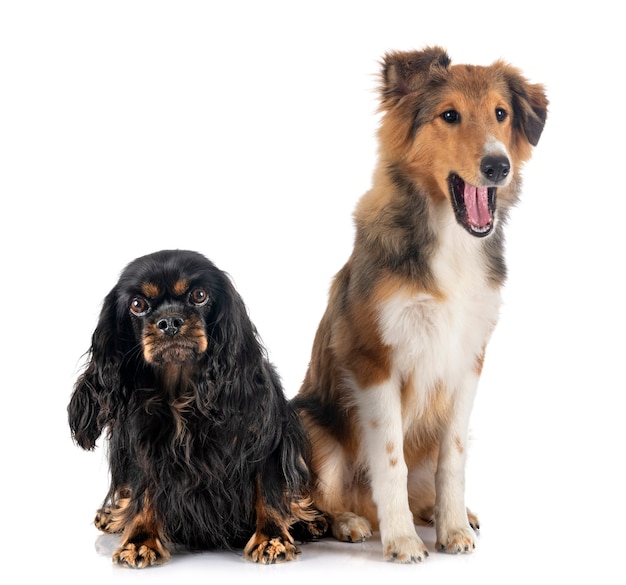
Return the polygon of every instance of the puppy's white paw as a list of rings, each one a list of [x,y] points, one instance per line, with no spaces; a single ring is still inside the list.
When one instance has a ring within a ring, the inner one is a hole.
[[[364,518],[350,512],[345,512],[333,517],[332,522],[332,532],[334,537],[338,540],[345,542],[362,542],[371,537],[372,533],[370,523]]]
[[[429,555],[429,554],[422,540],[416,535],[412,536],[404,536],[392,538],[383,537],[383,555],[385,560],[401,563],[422,563]]]
[[[473,552],[475,548],[475,534],[471,528],[460,527],[454,530],[442,530],[441,533],[438,533],[436,547],[438,551],[445,552],[452,554],[464,554]]]

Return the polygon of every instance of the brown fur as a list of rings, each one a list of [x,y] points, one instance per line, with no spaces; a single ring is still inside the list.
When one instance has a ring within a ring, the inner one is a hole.
[[[313,444],[313,468],[318,478],[314,502],[334,519],[333,532],[345,541],[368,535],[364,526],[338,528],[350,511],[366,519],[375,530],[380,522],[370,486],[370,470],[363,451],[363,434],[388,424],[377,411],[372,419],[361,420],[360,393],[392,379],[400,366],[394,360],[408,361],[391,342],[386,342],[381,312],[388,302],[404,302],[423,318],[412,335],[438,340],[440,323],[418,304],[424,299],[435,312],[457,306],[456,273],[465,277],[471,302],[480,303],[480,295],[470,287],[474,274],[483,275],[479,285],[496,292],[506,280],[502,231],[509,209],[517,200],[521,183],[520,169],[539,140],[547,115],[547,100],[542,86],[528,83],[515,68],[499,60],[490,66],[452,65],[445,51],[435,46],[421,51],[388,53],[382,65],[380,110],[384,113],[379,131],[379,163],[374,174],[372,187],[360,200],[355,211],[356,234],[352,255],[333,281],[325,314],[316,333],[309,366],[299,394],[294,398]],[[399,379],[404,444],[386,443],[389,468],[397,467],[402,457],[408,469],[408,501],[416,523],[432,521],[437,501],[433,481],[416,480],[413,470],[435,474],[440,456],[440,444],[444,431],[456,423],[458,398],[443,378],[424,388],[420,371],[413,369]],[[469,184],[497,189],[495,217],[491,233],[467,236],[460,225],[456,227],[451,179],[453,173]],[[488,182],[484,168],[485,152],[494,144],[506,149],[512,174],[497,185]],[[477,340],[475,354],[467,368],[480,375],[489,331],[495,326],[495,319],[484,323],[485,340]],[[385,547],[385,557],[404,562],[420,561],[425,551],[409,552],[393,542]],[[439,544],[451,552],[468,549],[474,544],[464,532]],[[450,446],[463,458],[467,439],[460,431],[450,439]],[[461,113],[460,123],[451,123],[444,118],[447,112]],[[476,267],[469,273],[462,247],[467,247],[467,262]],[[479,523],[471,512],[467,519],[474,528]]]

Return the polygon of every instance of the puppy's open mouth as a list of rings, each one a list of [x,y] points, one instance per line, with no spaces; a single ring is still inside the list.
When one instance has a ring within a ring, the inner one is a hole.
[[[458,174],[451,173],[448,179],[449,186],[456,218],[459,223],[472,235],[476,237],[484,237],[492,231],[494,224],[494,216],[496,201],[496,187],[477,187],[465,182]]]

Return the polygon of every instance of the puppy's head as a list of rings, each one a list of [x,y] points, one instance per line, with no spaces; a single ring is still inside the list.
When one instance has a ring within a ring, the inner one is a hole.
[[[420,51],[389,53],[383,63],[381,81],[381,110],[384,114],[379,133],[381,154],[387,163],[401,168],[438,201],[449,200],[459,223],[473,236],[482,237],[489,234],[494,226],[496,199],[506,209],[516,202],[519,188],[521,167],[531,154],[532,147],[537,145],[546,121],[548,101],[542,85],[529,83],[517,69],[501,61],[497,61],[489,66],[452,65],[446,52],[437,46]]]

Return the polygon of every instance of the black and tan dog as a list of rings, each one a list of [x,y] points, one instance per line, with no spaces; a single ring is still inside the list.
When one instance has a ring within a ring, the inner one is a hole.
[[[155,253],[130,262],[105,300],[92,341],[87,367],[77,381],[68,409],[73,439],[84,449],[93,449],[102,432],[108,437],[111,480],[110,489],[96,517],[96,525],[105,532],[120,533],[121,541],[112,558],[117,564],[139,568],[159,564],[170,558],[169,544],[178,544],[193,550],[243,548],[245,559],[266,564],[293,559],[297,551],[292,532],[296,525],[316,532],[326,528],[307,501],[309,446],[297,415],[285,398],[279,378],[268,360],[242,300],[227,275],[199,253],[173,250]]]
[[[313,444],[313,470],[316,476],[315,505],[331,515],[333,535],[343,541],[361,541],[379,528],[385,559],[406,563],[419,562],[429,555],[413,524],[435,521],[438,549],[453,553],[473,551],[478,519],[467,511],[464,499],[464,472],[467,449],[468,422],[489,338],[498,319],[501,288],[505,280],[504,223],[520,192],[522,166],[541,136],[548,111],[543,86],[529,83],[516,69],[500,61],[489,66],[451,65],[445,50],[435,47],[421,51],[388,53],[382,66],[379,158],[371,190],[362,197],[355,211],[356,235],[352,255],[333,281],[327,308],[315,337],[310,364],[302,387],[295,400]]]

